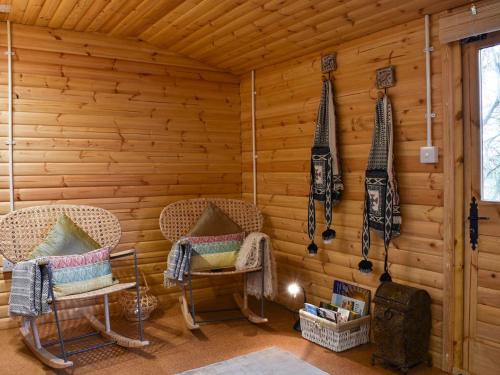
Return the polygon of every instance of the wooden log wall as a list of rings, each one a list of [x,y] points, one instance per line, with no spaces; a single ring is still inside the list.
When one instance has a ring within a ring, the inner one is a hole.
[[[201,196],[241,197],[241,155],[239,78],[197,62],[141,43],[92,34],[53,30],[38,27],[14,25],[12,30],[15,55],[13,59],[14,131],[15,142],[14,163],[16,208],[53,203],[85,204],[99,206],[110,210],[119,217],[124,232],[117,250],[135,247],[139,252],[140,264],[154,293],[164,301],[174,300],[169,295],[177,290],[166,290],[161,286],[169,245],[163,238],[159,229],[158,218],[163,207],[173,201]],[[6,24],[0,24],[1,61],[0,68],[0,215],[9,211],[8,190],[7,147],[3,142],[7,134],[7,66],[4,54],[6,43]],[[7,315],[9,280],[3,280],[0,272],[0,328],[13,325]],[[121,261],[113,271],[124,280],[131,278],[131,262]],[[206,280],[197,280],[197,297],[213,295],[216,291]],[[82,312],[71,305],[64,316],[73,317]],[[214,280],[217,293],[224,293],[224,281]]]
[[[433,318],[431,348],[435,365],[441,365],[443,318],[443,175],[442,153],[438,164],[420,164],[419,149],[426,141],[425,97],[424,18],[392,28],[325,50],[337,52],[338,68],[333,74],[337,116],[338,136],[345,189],[340,203],[334,210],[334,228],[338,235],[331,245],[324,245],[320,237],[324,227],[324,211],[318,205],[316,239],[320,249],[316,257],[307,256],[307,199],[309,188],[310,154],[321,87],[320,52],[256,70],[257,185],[259,205],[265,215],[265,230],[272,238],[278,265],[281,301],[287,303],[285,286],[292,280],[298,280],[306,288],[308,297],[314,303],[331,298],[333,279],[352,282],[371,289],[374,294],[383,267],[384,243],[373,234],[369,258],[374,264],[374,272],[366,276],[358,271],[361,251],[361,235],[364,189],[364,173],[372,136],[375,100],[377,93],[375,82],[375,69],[391,64],[395,65],[397,83],[389,92],[394,109],[395,166],[399,184],[403,222],[401,236],[391,242],[389,260],[393,281],[426,289],[432,297],[432,314]],[[252,192],[250,74],[243,75],[241,84],[242,126],[243,198],[252,200]],[[432,55],[432,106],[437,115],[433,123],[433,142],[442,150],[441,52],[434,21],[432,39],[435,50]]]

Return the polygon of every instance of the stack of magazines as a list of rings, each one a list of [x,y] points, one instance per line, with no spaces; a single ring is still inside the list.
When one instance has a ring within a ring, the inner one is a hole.
[[[343,323],[369,314],[371,294],[370,290],[362,288],[358,286],[337,280],[334,280],[332,297],[330,302],[321,302],[319,307],[309,303],[305,303],[304,310],[312,314],[337,323]]]

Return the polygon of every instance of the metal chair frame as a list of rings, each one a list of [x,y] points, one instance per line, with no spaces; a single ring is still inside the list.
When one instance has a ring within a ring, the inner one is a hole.
[[[60,357],[66,362],[68,362],[68,357],[109,346],[117,343],[116,339],[77,350],[67,352],[64,346],[66,342],[71,342],[80,340],[88,337],[100,335],[102,333],[98,330],[93,332],[71,337],[66,339],[64,338],[58,315],[57,302],[53,290],[52,271],[51,267],[47,265],[49,284],[49,296],[53,310],[56,323],[58,339],[53,341],[42,344],[40,341],[37,329],[36,332],[35,341],[38,346],[44,348],[58,344],[61,350]],[[141,317],[140,291],[139,284],[139,278],[137,256],[136,251],[133,252],[134,260],[135,284],[138,316]],[[109,295],[105,294],[103,297],[104,303],[104,307],[105,329],[107,333],[111,332],[111,326],[109,308]],[[139,340],[144,341],[143,321],[139,318],[138,332]],[[129,256],[132,254],[125,254],[112,258],[115,259]]]
[[[249,318],[242,313],[242,316],[213,319],[196,320],[196,309],[193,295],[192,280],[193,275],[192,274],[190,264],[190,258],[189,260],[187,276],[188,280],[189,304],[191,317],[195,325],[204,324],[235,320],[244,320]],[[265,270],[264,247],[261,242],[259,249],[262,262],[261,269],[254,270],[243,274],[245,285],[248,273],[253,272],[260,272],[262,277],[261,281],[261,289],[260,310],[260,317],[265,319],[265,312],[264,314],[265,307],[264,288],[264,268]],[[234,308],[221,309],[198,311],[198,313],[209,313],[233,311],[241,311],[240,307]],[[217,276],[217,272],[212,272],[213,276]],[[225,272],[221,271],[220,275],[223,276]],[[246,293],[245,298],[246,300]]]

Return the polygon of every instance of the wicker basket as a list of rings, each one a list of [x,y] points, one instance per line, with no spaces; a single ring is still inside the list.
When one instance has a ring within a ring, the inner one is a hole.
[[[125,318],[130,321],[138,321],[137,301],[136,292],[135,288],[127,290],[120,292],[119,302],[122,307],[122,311]],[[147,320],[152,312],[156,309],[158,302],[157,297],[149,293],[149,287],[146,279],[143,273],[141,272],[142,277],[144,281],[144,286],[140,286],[141,320]]]
[[[300,311],[300,320],[302,336],[308,340],[330,349],[336,352],[341,352],[365,343],[369,342],[369,333],[371,316],[369,315],[344,323],[338,324],[320,317],[313,315],[302,309]]]

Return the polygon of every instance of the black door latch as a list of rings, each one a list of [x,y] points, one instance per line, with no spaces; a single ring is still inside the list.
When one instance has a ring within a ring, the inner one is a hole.
[[[478,206],[476,198],[473,196],[470,205],[469,215],[468,219],[469,221],[469,225],[470,243],[473,250],[476,250],[478,241],[478,234],[479,236],[478,227],[478,220],[489,220],[489,217],[482,217],[478,216]]]

